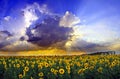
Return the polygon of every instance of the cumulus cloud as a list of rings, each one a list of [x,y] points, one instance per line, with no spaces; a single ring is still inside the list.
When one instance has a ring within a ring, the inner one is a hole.
[[[34,2],[33,4],[29,5],[27,5],[23,10],[22,8],[23,15],[23,19],[21,19],[25,22],[23,22],[23,26],[20,26],[23,28],[19,29],[22,31],[20,31],[21,35],[20,33],[21,37],[24,37],[25,39],[29,38],[26,36],[26,29],[35,24],[36,22],[37,21],[41,19],[44,14],[49,14],[50,13],[47,8],[47,5],[43,4],[45,5],[39,5],[38,3]]]
[[[59,25],[61,26],[68,27],[72,27],[77,24],[80,23],[80,19],[68,11],[67,10],[65,14],[61,19]]]
[[[68,27],[61,27],[59,26],[60,18],[61,17],[55,16],[50,16],[48,17],[43,20],[44,22],[40,24],[39,24],[32,29],[28,28],[27,32],[28,38],[29,36],[28,42],[30,42],[37,45],[41,47],[46,47],[44,48],[49,47],[53,47],[60,48],[64,47],[64,46],[66,42],[70,37],[70,33],[72,33],[72,28]]]
[[[73,49],[72,45],[76,43],[73,42],[77,41],[78,38],[81,38],[82,35],[80,31],[82,30],[78,29],[82,27],[80,26],[81,24],[80,18],[76,16],[68,11],[66,11],[65,15],[62,17],[61,18],[59,24],[61,27],[69,27],[73,29],[73,32],[71,32],[71,36],[70,40],[67,41],[65,45],[66,49],[69,50]]]
[[[59,25],[62,17],[59,16],[48,11],[47,6],[48,5],[44,5],[40,6],[39,4],[35,3],[31,4],[33,5],[27,5],[25,9],[22,9],[23,14],[23,18],[21,18],[22,22],[23,22],[19,30],[20,31],[15,32],[13,37],[10,39],[9,40],[10,44],[8,45],[4,45],[2,49],[3,50],[17,51],[22,50],[30,50],[41,49],[54,47],[57,48],[64,48],[65,43],[71,38],[70,34],[71,34],[73,30],[72,28],[68,26],[68,27],[61,26]]]
[[[13,49],[11,50],[13,50],[14,47],[16,51],[17,50],[21,50],[25,48],[24,42],[27,42],[28,38],[28,36],[26,34],[26,29],[30,26],[32,25],[30,24],[34,24],[35,21],[39,19],[40,19],[43,14],[48,14],[48,10],[46,5],[41,5],[41,6],[37,3],[32,3],[34,4],[26,5],[27,6],[23,9],[18,9],[19,11],[14,10],[16,11],[14,15],[18,17],[15,18],[14,16],[14,18],[10,16],[8,16],[4,17],[2,21],[2,25],[0,25],[0,27],[3,27],[3,30],[7,30],[11,32],[14,35],[11,37],[9,37],[5,34],[0,34],[0,40],[2,43],[0,43],[2,48],[9,50]],[[26,47],[30,48],[29,47],[32,49],[33,48],[31,48],[32,44],[25,43],[25,44],[29,45]],[[21,49],[17,49],[15,48],[20,47]],[[6,42],[7,43],[3,43],[3,40]],[[21,48],[20,46],[21,44]]]
[[[22,10],[23,12],[25,23],[26,27],[28,27],[34,22],[40,18],[41,18],[41,15],[44,14],[49,14],[50,13],[47,8],[47,5],[45,4],[40,6],[39,4],[35,2],[36,3],[31,4],[33,5],[29,5],[24,9]]]

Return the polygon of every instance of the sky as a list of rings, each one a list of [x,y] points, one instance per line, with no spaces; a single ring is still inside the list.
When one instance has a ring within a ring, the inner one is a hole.
[[[120,19],[119,21],[120,15],[120,9],[119,11],[120,5],[120,0],[0,0],[0,51],[10,51],[15,52],[19,51],[40,50],[55,49],[59,49],[67,51],[82,51],[87,53],[101,51],[113,51],[120,52]]]

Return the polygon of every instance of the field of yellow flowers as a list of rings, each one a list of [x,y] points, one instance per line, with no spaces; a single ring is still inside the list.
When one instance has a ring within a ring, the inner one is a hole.
[[[102,55],[90,56],[84,55],[86,56],[28,56],[30,57],[26,56],[13,57],[15,56],[0,57],[0,79],[120,79],[120,55]]]

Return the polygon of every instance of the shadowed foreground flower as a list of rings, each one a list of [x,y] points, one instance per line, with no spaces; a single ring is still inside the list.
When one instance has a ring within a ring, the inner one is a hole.
[[[19,74],[19,77],[20,79],[24,77],[23,76],[22,74]]]
[[[33,77],[30,77],[30,79],[33,79]]]
[[[102,73],[103,68],[101,67],[100,67],[96,70],[101,73]]]
[[[19,68],[20,66],[20,64],[17,64],[16,67]]]

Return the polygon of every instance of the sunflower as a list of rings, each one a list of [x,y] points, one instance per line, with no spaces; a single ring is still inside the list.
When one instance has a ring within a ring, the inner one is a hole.
[[[39,65],[43,66],[43,63],[39,63]]]
[[[51,72],[54,72],[54,68],[51,68]]]
[[[16,64],[16,67],[19,68],[20,66],[20,64]]]
[[[116,62],[114,60],[111,65],[113,68],[116,64]]]
[[[42,65],[40,63],[38,66],[38,69],[42,69]]]
[[[88,69],[87,65],[85,68],[86,69]]]
[[[21,64],[23,68],[25,65],[23,62],[22,64]]]
[[[67,67],[66,65],[66,69],[70,69],[70,68],[69,64]]]
[[[25,67],[24,69],[25,71],[29,71],[29,67]]]
[[[86,63],[84,64],[85,68],[89,66],[89,65],[90,64]]]
[[[3,62],[4,66],[6,63],[4,60]]]
[[[78,64],[76,65],[80,67],[81,65],[79,62],[75,63]]]
[[[30,77],[30,79],[33,79],[33,77]]]
[[[47,63],[45,63],[45,67],[48,67],[50,65]]]
[[[19,74],[19,77],[20,79],[24,77],[23,76],[22,74]]]
[[[94,66],[89,67],[90,70],[93,70],[94,68]]]
[[[41,72],[37,75],[41,77],[44,76],[43,72]]]
[[[34,64],[32,64],[31,67],[34,68]]]
[[[64,74],[65,70],[64,72],[64,69],[60,68],[62,69],[59,69],[59,73],[62,74]]]
[[[78,74],[80,74],[84,72],[84,69],[79,69],[78,72]]]
[[[53,74],[54,73],[56,76],[58,71],[59,70],[54,70]]]
[[[101,67],[100,67],[96,70],[101,73],[102,73],[103,68]]]

